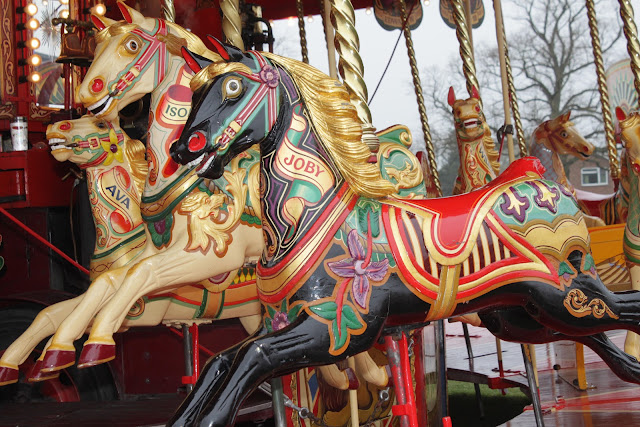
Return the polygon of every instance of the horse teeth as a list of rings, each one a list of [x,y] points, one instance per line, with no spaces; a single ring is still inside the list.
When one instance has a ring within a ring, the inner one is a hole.
[[[197,166],[203,159],[205,155],[204,152],[203,154],[194,160],[190,162],[189,162],[187,166],[190,167]]]
[[[63,138],[51,138],[48,140],[48,144],[51,146],[52,145],[56,145],[63,144],[67,141]]]
[[[88,109],[96,116],[108,110],[109,107],[113,99],[111,96],[107,95],[95,103],[89,106]]]
[[[206,171],[215,158],[215,156],[211,156],[206,162],[200,169],[198,172],[198,175]]]
[[[54,151],[62,149],[66,149],[68,150],[69,148],[63,145],[53,145],[52,147],[51,145],[51,150]]]

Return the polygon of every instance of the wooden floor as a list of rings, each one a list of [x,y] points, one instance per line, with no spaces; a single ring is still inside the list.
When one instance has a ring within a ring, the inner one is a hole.
[[[568,343],[561,342],[552,344],[536,346],[536,359],[540,385],[540,393],[544,415],[543,420],[546,427],[563,427],[640,426],[640,387],[623,381],[617,378],[595,353],[585,347],[585,362],[587,374],[588,390],[580,391],[572,384],[575,377],[575,371],[571,369],[553,370],[554,366],[559,362],[556,351],[565,351]],[[484,329],[469,327],[474,358],[474,370],[492,376],[497,376],[497,358],[495,338]],[[446,324],[448,366],[463,369],[469,369],[469,360],[466,356],[466,348],[462,334],[462,326],[458,323]],[[517,344],[502,342],[503,360],[506,377],[526,382],[521,348]],[[525,427],[536,426],[533,410],[529,407],[523,414],[503,425],[510,427]],[[607,334],[617,346],[623,347],[625,331],[614,331]]]

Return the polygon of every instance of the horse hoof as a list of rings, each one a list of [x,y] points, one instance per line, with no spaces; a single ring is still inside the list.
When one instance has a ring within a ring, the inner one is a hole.
[[[356,374],[354,370],[353,369],[348,367],[344,371],[347,376],[349,383],[348,389],[351,390],[357,390],[360,386],[360,384]]]
[[[76,355],[74,350],[60,350],[50,349],[46,351],[44,358],[42,362],[41,371],[44,373],[48,373],[60,370],[73,365],[75,363],[75,359]]]
[[[115,345],[109,344],[100,344],[87,342],[84,346],[78,363],[78,368],[84,368],[93,366],[113,360],[115,357]]]
[[[0,366],[0,386],[16,383],[19,378],[19,371],[16,366],[16,368],[5,366]]]
[[[37,360],[35,364],[32,367],[28,375],[28,381],[30,383],[43,381],[56,378],[60,375],[59,371],[45,372],[41,371],[43,363],[41,360]]]

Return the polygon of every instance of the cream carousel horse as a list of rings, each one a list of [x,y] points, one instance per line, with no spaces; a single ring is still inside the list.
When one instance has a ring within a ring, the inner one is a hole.
[[[88,115],[79,119],[59,122],[48,127],[47,135],[54,157],[59,161],[71,161],[84,169],[87,177],[90,201],[96,229],[96,241],[90,267],[92,280],[108,269],[115,269],[137,261],[142,252],[146,239],[140,211],[140,199],[147,167],[144,154],[144,147],[139,141],[131,139],[115,124]],[[121,329],[137,326],[154,326],[163,321],[188,321],[198,318],[216,319],[240,317],[249,330],[256,327],[251,322],[260,311],[255,285],[253,269],[243,268],[239,271],[171,291],[141,298],[127,315]],[[86,295],[80,296],[57,303],[42,310],[26,331],[4,351],[0,360],[0,386],[18,381],[18,368],[41,340],[53,334],[64,319],[82,302]],[[30,381],[50,379],[58,376],[60,371],[40,372],[44,352],[32,369]],[[103,282],[95,281],[87,293],[109,294],[108,290],[96,290]]]
[[[583,209],[588,215],[589,226],[599,226],[624,222],[626,218],[626,211],[628,204],[628,186],[626,178],[623,174],[617,193],[610,195],[601,195],[575,189],[566,175],[560,156],[566,154],[571,155],[581,160],[586,160],[593,154],[594,146],[583,138],[570,120],[570,111],[553,119],[543,122],[534,130],[530,145],[530,154],[539,158],[546,169],[544,177],[555,181],[570,189],[576,198],[581,204]]]
[[[495,148],[491,132],[481,108],[477,89],[473,87],[471,97],[465,100],[456,99],[454,89],[450,87],[448,97],[448,102],[452,109],[460,160],[459,172],[455,182],[453,191],[454,195],[467,193],[491,182],[500,173],[499,155]]]
[[[616,113],[621,131],[621,138],[625,148],[627,156],[624,158],[628,172],[630,189],[629,194],[629,204],[628,215],[624,232],[623,249],[631,277],[631,283],[634,290],[640,289],[640,184],[639,180],[640,172],[640,113],[632,112],[627,116],[621,108],[617,107]],[[628,332],[624,351],[640,360],[640,338],[636,333]]]

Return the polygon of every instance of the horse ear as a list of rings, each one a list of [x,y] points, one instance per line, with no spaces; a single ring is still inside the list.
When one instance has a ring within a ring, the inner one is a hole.
[[[225,61],[229,61],[230,60],[230,56],[227,51],[224,45],[215,37],[211,35],[206,36],[209,42],[213,45],[215,52],[219,54]]]
[[[185,61],[191,70],[196,73],[213,62],[206,58],[188,50],[184,45],[181,49],[182,55]]]
[[[134,9],[128,6],[121,0],[116,3],[117,4],[124,19],[127,23],[142,22],[145,18],[144,16]]]
[[[626,114],[623,109],[618,106],[617,106],[615,110],[616,116],[618,120],[618,121],[622,121],[626,119],[627,118]]]
[[[110,19],[103,16],[99,16],[94,14],[91,14],[91,20],[96,27],[100,31],[111,25],[117,21],[115,21]]]
[[[476,87],[474,86],[473,85],[471,93],[471,97],[472,97],[479,100],[480,98],[479,93]]]
[[[456,99],[454,89],[451,85],[448,94],[448,103],[452,108],[454,104]]]
[[[207,38],[214,48],[217,53],[227,62],[231,61],[238,62],[242,60],[244,56],[243,52],[239,49],[234,46],[228,44],[224,44],[212,35],[207,35]]]
[[[570,120],[571,112],[571,110],[570,110],[566,112],[562,117],[565,122]]]

